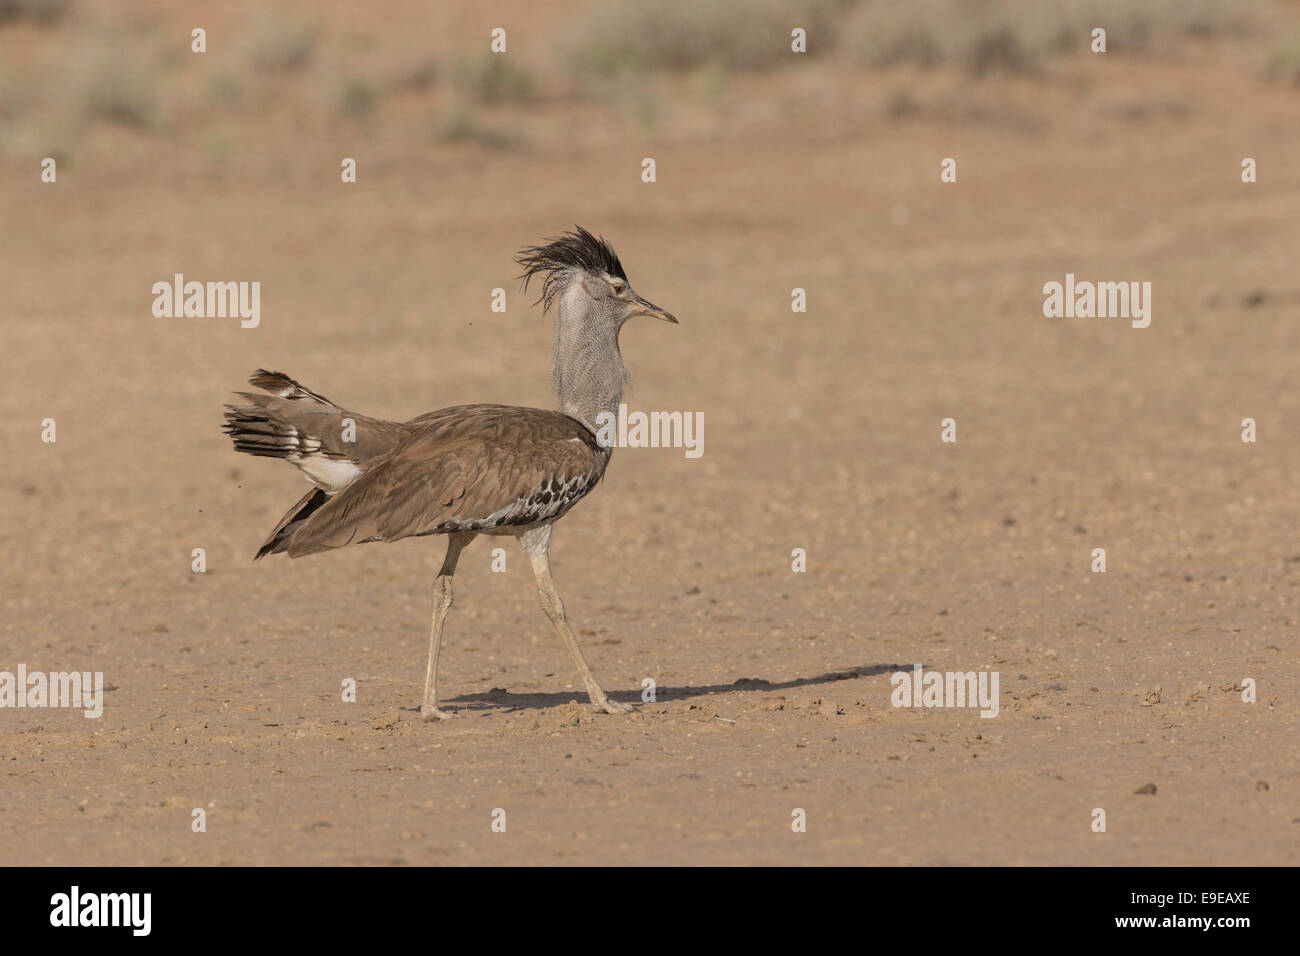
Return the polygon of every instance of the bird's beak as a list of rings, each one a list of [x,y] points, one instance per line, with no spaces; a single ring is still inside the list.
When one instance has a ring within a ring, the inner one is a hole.
[[[640,309],[632,314],[635,315],[647,315],[658,318],[672,324],[679,324],[677,318],[672,314],[662,309],[633,292],[632,296],[633,300]]]

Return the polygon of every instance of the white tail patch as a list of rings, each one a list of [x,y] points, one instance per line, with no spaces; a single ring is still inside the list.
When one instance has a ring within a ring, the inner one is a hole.
[[[317,454],[291,458],[304,473],[308,480],[326,492],[335,493],[342,490],[354,481],[362,472],[359,466],[349,460],[332,458]]]

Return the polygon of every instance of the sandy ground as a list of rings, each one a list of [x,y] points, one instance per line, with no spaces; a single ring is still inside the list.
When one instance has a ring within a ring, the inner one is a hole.
[[[0,669],[102,671],[110,688],[100,720],[63,710],[0,710],[0,864],[1296,864],[1300,833],[1297,751],[1297,474],[1300,137],[1297,94],[1208,45],[1180,62],[1078,59],[1037,80],[832,71],[736,80],[720,117],[680,79],[674,106],[650,129],[605,106],[560,101],[500,114],[530,133],[526,149],[434,145],[411,127],[422,106],[398,102],[371,122],[327,131],[265,115],[237,126],[227,172],[175,140],[105,128],[50,187],[29,167],[4,167],[0,529],[6,555]],[[680,327],[633,323],[622,337],[635,408],[703,411],[706,453],[696,461],[673,449],[618,451],[603,486],[556,527],[555,575],[597,675],[616,699],[635,701],[647,676],[659,692],[628,718],[589,714],[564,650],[539,612],[528,566],[512,541],[479,539],[462,560],[443,658],[443,696],[465,718],[433,726],[418,719],[436,538],[252,563],[252,551],[305,486],[290,466],[235,455],[219,431],[221,403],[259,365],[283,370],[348,407],[394,419],[469,400],[550,406],[550,324],[514,284],[513,251],[578,221],[613,240],[638,291],[681,317]],[[243,331],[233,319],[154,319],[150,286],[173,275],[262,282],[262,325]],[[1065,277],[1152,281],[1153,323],[1043,317],[1041,286]],[[1001,713],[891,707],[889,673],[912,667],[1000,673]],[[897,87],[934,106],[892,118],[882,105]],[[341,155],[360,159],[357,185],[337,181]],[[1258,159],[1259,183],[1240,183],[1241,157]],[[939,183],[944,156],[958,159],[958,183]],[[807,289],[808,313],[791,314],[791,288]],[[642,157],[657,159],[658,183],[639,181]],[[494,545],[507,546],[507,573],[490,571]],[[505,315],[488,309],[496,286],[509,289]],[[939,442],[944,417],[957,419],[957,444]],[[1242,418],[1257,419],[1258,443],[1240,441]],[[807,549],[807,573],[791,572],[791,549]],[[39,441],[44,417],[57,420],[57,443]],[[1107,549],[1107,573],[1089,571],[1096,547]],[[192,809],[206,808],[207,832],[191,832]],[[1091,831],[1093,808],[1107,811],[1107,833]],[[807,833],[791,832],[793,809],[807,811]],[[1241,702],[1244,678],[1257,682],[1257,703]]]

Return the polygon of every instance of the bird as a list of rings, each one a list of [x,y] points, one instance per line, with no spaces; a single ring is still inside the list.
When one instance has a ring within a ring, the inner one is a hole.
[[[632,317],[649,316],[677,325],[679,319],[635,292],[611,243],[576,224],[573,229],[520,250],[515,257],[524,291],[538,277],[543,316],[556,309],[553,377],[558,410],[491,404],[471,404],[442,408],[401,423],[365,416],[340,406],[282,373],[259,368],[248,381],[258,392],[235,392],[238,403],[225,405],[223,429],[239,453],[288,460],[314,485],[283,517],[258,550],[254,560],[279,553],[298,558],[351,545],[433,535],[447,536],[446,554],[433,586],[429,649],[420,715],[427,720],[446,720],[460,715],[440,707],[437,693],[439,656],[448,612],[453,603],[452,581],[462,552],[479,535],[515,535],[531,563],[542,611],[568,650],[595,712],[630,713],[631,705],[611,700],[596,680],[581,651],[552,574],[549,555],[553,525],[600,484],[615,449],[601,425],[617,414],[628,378],[619,347],[620,330]]]

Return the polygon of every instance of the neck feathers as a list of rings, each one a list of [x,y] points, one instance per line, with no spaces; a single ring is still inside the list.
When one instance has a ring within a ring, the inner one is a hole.
[[[594,433],[598,428],[597,417],[601,412],[617,413],[627,379],[627,373],[622,361],[615,329],[585,322],[586,316],[575,314],[568,299],[562,299],[558,313],[554,373],[554,381],[562,412],[580,421]]]

